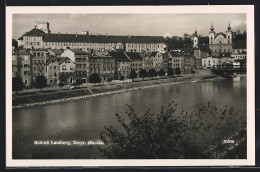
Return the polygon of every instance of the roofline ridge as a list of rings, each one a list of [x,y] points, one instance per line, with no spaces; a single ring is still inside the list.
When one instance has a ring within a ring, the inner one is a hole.
[[[131,62],[131,58],[127,55],[125,51],[124,52],[124,53]]]

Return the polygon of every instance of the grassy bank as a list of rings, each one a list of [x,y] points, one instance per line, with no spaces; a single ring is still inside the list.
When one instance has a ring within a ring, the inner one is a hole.
[[[140,81],[140,80],[128,83],[122,84],[95,86],[88,88],[83,88],[76,90],[59,90],[48,92],[39,92],[32,94],[26,95],[28,94],[18,95],[13,95],[12,100],[13,105],[13,109],[33,106],[45,104],[61,102],[66,101],[94,96],[114,93],[128,91],[141,88],[145,88],[163,85],[172,84],[180,82],[191,81],[199,81],[204,78],[209,79],[207,78],[212,78],[212,76],[198,75],[189,75],[187,76],[180,77],[161,79],[148,80]]]

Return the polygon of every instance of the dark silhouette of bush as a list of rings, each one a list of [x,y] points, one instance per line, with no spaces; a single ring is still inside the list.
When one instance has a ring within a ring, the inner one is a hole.
[[[128,118],[124,118],[117,114],[116,115],[117,120],[121,125],[123,130],[119,130],[110,125],[111,126],[105,126],[105,131],[100,133],[100,137],[105,146],[98,149],[103,153],[105,157],[115,159],[175,159],[186,158],[217,159],[222,158],[223,153],[228,152],[231,145],[229,144],[222,144],[221,142],[226,139],[231,139],[235,137],[237,133],[245,128],[246,124],[246,119],[241,120],[241,116],[234,112],[234,108],[225,107],[224,109],[218,109],[209,102],[206,106],[200,105],[198,112],[186,112],[176,104],[173,102],[166,107],[162,107],[160,111],[155,114],[148,111],[142,115],[137,114],[132,107],[128,106],[128,110],[125,112]]]

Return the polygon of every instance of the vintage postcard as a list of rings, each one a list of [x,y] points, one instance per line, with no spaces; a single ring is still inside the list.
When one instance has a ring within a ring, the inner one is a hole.
[[[203,6],[79,6],[71,7],[67,6],[7,7],[6,12],[6,133],[7,167],[76,166],[245,166],[255,165],[255,144],[254,53],[254,5]]]

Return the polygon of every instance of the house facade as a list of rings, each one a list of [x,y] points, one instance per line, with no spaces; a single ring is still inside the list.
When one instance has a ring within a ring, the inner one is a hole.
[[[70,49],[68,48],[64,50],[64,52],[59,56],[63,57],[67,57],[71,59],[71,61],[75,63],[75,67],[74,72],[75,70],[75,75],[76,79],[80,79],[83,80],[84,83],[86,83],[88,79],[88,71],[89,73],[88,64],[88,55],[85,51],[78,49]]]
[[[31,87],[33,83],[33,78],[32,61],[32,56],[30,53],[26,53],[22,52],[21,53],[17,52],[12,54],[12,77],[21,77],[22,79],[22,81],[25,87]]]

